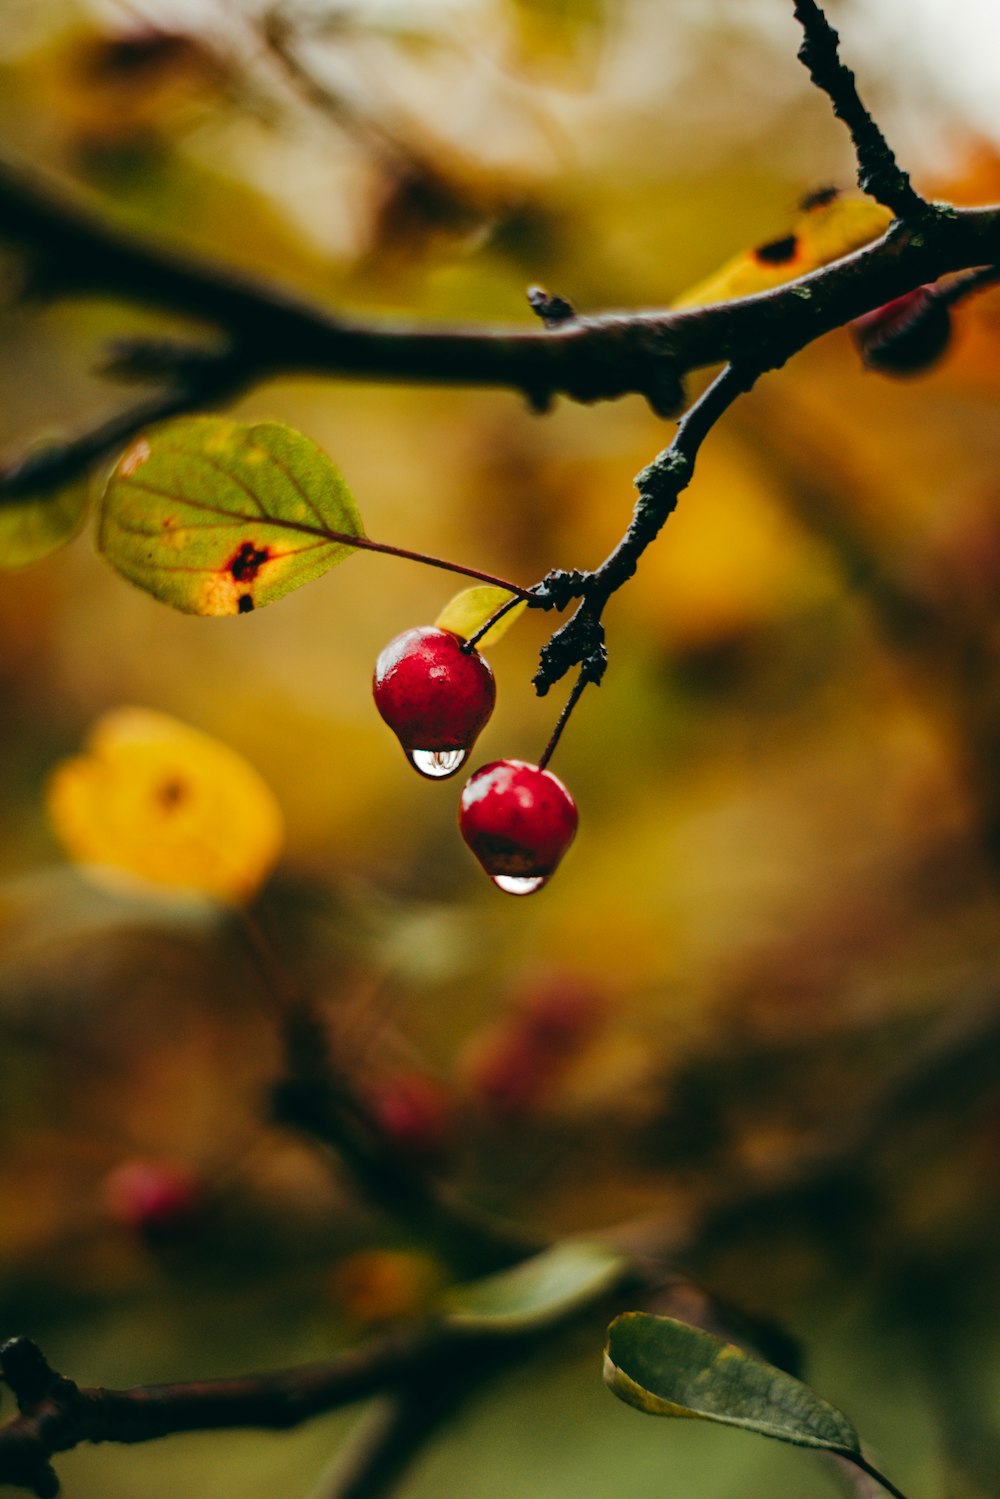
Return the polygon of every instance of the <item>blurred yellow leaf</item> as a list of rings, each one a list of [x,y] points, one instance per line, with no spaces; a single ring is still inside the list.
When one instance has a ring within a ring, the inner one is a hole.
[[[842,257],[881,236],[892,221],[891,211],[869,198],[819,192],[806,207],[787,234],[736,256],[673,302],[675,308],[708,305],[762,292],[783,284]]]
[[[435,625],[469,640],[500,609],[515,596],[503,588],[491,585],[483,585],[465,589],[454,596],[437,617]],[[479,649],[496,643],[528,606],[524,601],[518,601],[490,629],[477,644]]]
[[[46,793],[51,824],[72,859],[80,863],[120,871],[155,885],[209,895],[227,901],[242,902],[251,898],[270,873],[283,844],[283,818],[272,792],[254,769],[228,746],[160,712],[127,706],[103,715],[90,734],[83,754],[63,762],[52,775]]]

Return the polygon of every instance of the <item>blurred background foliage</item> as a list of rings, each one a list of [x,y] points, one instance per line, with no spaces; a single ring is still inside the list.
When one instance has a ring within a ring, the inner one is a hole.
[[[523,903],[498,896],[456,836],[456,785],[419,782],[371,708],[370,666],[392,634],[435,617],[452,588],[433,571],[366,555],[266,612],[224,622],[176,616],[109,572],[86,539],[0,584],[0,1328],[37,1336],[56,1365],[86,1383],[113,1385],[234,1372],[328,1355],[362,1327],[416,1307],[441,1273],[400,1230],[372,1218],[309,1148],[267,1126],[265,1100],[280,1054],[253,972],[209,912],[92,889],[64,865],[43,817],[43,781],[101,711],[130,702],[172,713],[239,748],[272,785],[289,823],[288,851],[257,912],[290,969],[323,1002],[337,1046],[407,1148],[430,1153],[472,1198],[549,1233],[655,1214],[680,1266],[804,1339],[811,1382],[853,1416],[890,1474],[916,1499],[998,1494],[1000,1049],[999,299],[963,307],[953,350],[935,373],[905,385],[862,372],[846,333],[833,334],[761,384],[713,434],[677,515],[608,614],[612,669],[579,708],[555,761],[582,808],[578,843],[548,890]],[[791,4],[674,0],[443,0],[304,4],[269,13],[236,0],[4,1],[0,61],[1,147],[91,189],[111,218],[348,308],[527,322],[524,286],[539,280],[584,310],[664,304],[739,248],[783,233],[803,193],[853,176],[847,140],[796,62]],[[285,380],[255,391],[237,414],[292,422],[331,452],[357,496],[371,535],[532,583],[551,567],[596,565],[627,523],[633,475],[669,438],[640,400],[532,415],[514,395]],[[545,1497],[683,1492],[694,1498],[835,1494],[838,1479],[815,1458],[729,1433],[640,1421],[601,1389],[598,1328],[502,1384],[446,1434],[404,1485],[405,1494]],[[831,8],[864,89],[922,190],[971,203],[1000,196],[1000,128],[976,70],[997,20],[970,0],[945,7],[846,2]],[[95,374],[108,338],[179,326],[130,305],[25,301],[22,264],[6,252],[0,266],[0,441],[7,454],[110,414],[127,396]],[[146,1448],[79,1450],[60,1464],[69,1494],[310,1494],[353,1417],[334,1417],[287,1436],[197,1436]],[[548,621],[529,614],[492,652],[500,696],[480,757],[538,757],[557,709],[528,686]],[[114,1172],[138,1160],[196,1173],[200,1210],[179,1231],[144,1240],[115,1208]]]

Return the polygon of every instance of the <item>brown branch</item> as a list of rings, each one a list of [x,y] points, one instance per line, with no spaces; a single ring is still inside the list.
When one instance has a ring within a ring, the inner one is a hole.
[[[758,364],[727,365],[679,422],[674,439],[635,479],[638,496],[628,530],[603,563],[592,573],[576,575],[574,583],[566,582],[566,574],[556,574],[562,605],[575,595],[583,599],[577,610],[543,647],[534,683],[540,697],[577,664],[581,666],[581,676],[569,699],[542,762],[546,762],[587,682],[600,683],[606,664],[601,616],[609,599],[636,571],[640,558],[659,533],[693,476],[696,457],[704,440],[736,399],[751,389],[761,371]],[[544,581],[528,604],[551,608]]]
[[[0,1347],[0,1372],[17,1399],[20,1414],[0,1429],[0,1483],[30,1489],[43,1499],[59,1491],[50,1458],[85,1442],[139,1443],[182,1432],[238,1428],[288,1429],[324,1412],[354,1404],[382,1391],[401,1388],[419,1372],[422,1380],[444,1355],[445,1335],[438,1329],[422,1327],[387,1337],[326,1363],[238,1378],[136,1387],[126,1390],[81,1387],[53,1371],[34,1342],[17,1337]]]
[[[1000,207],[937,211],[916,235],[899,228],[854,254],[769,292],[701,308],[578,316],[553,326],[437,326],[403,320],[360,320],[344,317],[274,285],[157,245],[109,224],[76,194],[41,183],[25,169],[0,161],[0,235],[39,256],[37,289],[50,295],[105,293],[202,318],[227,334],[227,348],[198,362],[200,389],[187,383],[171,399],[189,409],[223,399],[276,373],[305,372],[347,378],[506,388],[521,392],[539,406],[558,393],[585,403],[639,392],[662,413],[688,371],[727,362],[774,368],[814,339],[859,315],[942,275],[1000,261]],[[142,406],[55,450],[51,473],[42,452],[32,458],[33,484],[61,483],[147,424]],[[11,482],[20,484],[21,465],[12,466]],[[7,487],[0,470],[0,500]]]
[[[839,59],[839,36],[815,0],[795,0],[794,12],[805,34],[798,55],[807,69],[814,84],[830,98],[836,116],[846,124],[850,132],[858,163],[858,182],[861,189],[892,210],[899,219],[915,224],[933,216],[935,209],[913,189],[907,173],[900,169],[885,137],[860,99],[853,72]]]
[[[0,506],[6,500],[13,502],[32,495],[54,494],[58,488],[78,478],[94,463],[115,452],[138,432],[156,423],[201,410],[207,405],[226,403],[243,392],[254,380],[249,371],[239,371],[229,362],[220,360],[216,366],[203,370],[200,378],[168,389],[142,400],[72,437],[34,447],[21,457],[0,468]]]

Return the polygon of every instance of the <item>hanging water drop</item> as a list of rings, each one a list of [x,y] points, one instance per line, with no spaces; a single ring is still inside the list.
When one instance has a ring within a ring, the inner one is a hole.
[[[468,755],[468,748],[446,750],[407,750],[407,757],[415,769],[423,776],[434,779],[442,779],[454,775],[464,763]]]
[[[530,895],[547,883],[548,875],[527,876],[495,875],[490,877],[498,888],[506,893],[518,896]]]

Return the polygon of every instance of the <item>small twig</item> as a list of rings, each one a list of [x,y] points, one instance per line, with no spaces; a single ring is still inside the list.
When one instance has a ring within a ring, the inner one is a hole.
[[[576,317],[576,311],[567,300],[557,295],[550,294],[539,286],[530,286],[527,291],[526,296],[530,307],[547,328],[555,327]]]
[[[761,365],[733,362],[727,365],[679,421],[673,441],[637,475],[635,480],[638,496],[631,522],[621,541],[592,576],[587,598],[599,600],[601,605],[633,574],[644,551],[655,538],[675,508],[680,494],[688,485],[693,475],[696,457],[705,438],[736,399],[751,389],[762,372]]]
[[[156,423],[203,409],[206,405],[226,402],[241,394],[254,377],[235,369],[227,359],[195,382],[172,388],[139,402],[72,438],[47,443],[31,450],[23,457],[0,468],[0,506],[9,501],[13,503],[29,495],[56,494],[60,487],[80,477],[93,463],[114,453],[138,432]]]
[[[858,164],[858,183],[862,190],[893,211],[897,218],[913,224],[933,214],[933,207],[913,189],[907,173],[900,169],[889,145],[859,96],[853,72],[839,58],[839,36],[815,0],[795,0],[794,13],[805,35],[797,56],[807,69],[814,84],[830,98],[835,114],[849,128]]]
[[[631,521],[624,535],[603,563],[592,574],[570,577],[571,594],[581,595],[583,600],[572,617],[551,638],[542,649],[534,683],[540,697],[578,663],[585,668],[585,680],[599,682],[605,663],[601,615],[610,597],[635,573],[640,557],[660,532],[693,474],[696,456],[705,438],[732,403],[752,387],[761,370],[759,365],[729,365],[720,373],[679,422],[673,441],[635,478],[638,495]],[[574,708],[580,693],[575,691],[568,706]]]

